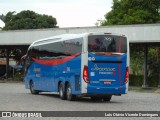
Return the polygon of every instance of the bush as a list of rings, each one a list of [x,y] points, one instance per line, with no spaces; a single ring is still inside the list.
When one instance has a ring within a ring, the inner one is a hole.
[[[13,78],[13,80],[19,81],[23,81],[22,77],[20,76],[22,76],[20,72],[16,72],[16,73]]]
[[[143,84],[143,75],[130,75],[129,78],[130,76],[129,81],[129,85],[132,86],[142,86]],[[151,76],[147,78],[147,85],[150,87],[157,87],[158,85],[159,79],[158,81],[158,76]]]
[[[158,77],[159,76],[152,76],[148,77],[148,82],[147,80],[148,86],[153,87],[157,87],[159,82]]]
[[[129,85],[134,86],[142,86],[143,84],[143,75],[130,75],[129,78]]]

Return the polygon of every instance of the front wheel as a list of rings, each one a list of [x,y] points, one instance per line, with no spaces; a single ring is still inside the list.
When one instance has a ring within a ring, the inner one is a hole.
[[[30,90],[31,94],[38,94],[39,92],[40,91],[34,90],[34,85],[33,81],[30,81]]]
[[[72,101],[74,101],[76,99],[76,95],[73,95],[71,91],[71,87],[70,84],[67,84],[66,93],[67,100]]]

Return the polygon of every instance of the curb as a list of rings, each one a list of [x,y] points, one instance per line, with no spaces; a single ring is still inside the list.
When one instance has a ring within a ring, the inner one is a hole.
[[[149,87],[145,88],[133,86],[129,86],[129,91],[143,92],[145,92],[149,93],[147,92],[152,93],[160,93],[160,88],[156,87]]]
[[[18,81],[14,80],[16,81],[12,80],[0,80],[0,83],[23,83],[25,81]]]
[[[158,89],[154,92],[156,93],[160,93],[160,89]]]

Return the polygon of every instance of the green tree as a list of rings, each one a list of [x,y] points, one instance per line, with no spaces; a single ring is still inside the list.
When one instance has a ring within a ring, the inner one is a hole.
[[[113,0],[113,4],[112,9],[110,12],[106,13],[105,18],[105,20],[100,24],[104,26],[107,25],[120,25],[135,24],[139,24],[156,23],[160,23],[160,0]]]
[[[144,51],[143,53],[144,49],[143,46],[138,46],[134,44],[130,44],[130,65],[132,72],[133,75],[142,75],[143,73],[144,58]]]
[[[6,23],[12,20],[12,18],[15,13],[15,11],[11,12],[8,12],[5,16],[4,14],[0,15],[0,19],[5,23]]]
[[[120,25],[139,24],[145,24],[156,23],[160,23],[160,0],[113,0],[112,10],[105,15],[105,20],[104,20],[100,22],[102,26],[109,25]],[[130,54],[131,52],[130,58],[131,64],[130,64],[132,72],[133,75],[136,76],[143,75],[143,68],[142,70],[144,63],[143,64],[144,54],[144,50],[143,46],[138,46],[130,44]],[[154,76],[154,82],[157,80],[159,79],[160,81],[160,48],[158,47],[148,48],[148,61],[147,65],[148,73],[148,77],[152,77]],[[149,83],[153,82],[153,81],[148,81]],[[135,80],[137,79],[132,79]]]
[[[16,14],[14,13],[16,12],[9,12],[5,15],[0,15],[0,19],[5,23],[5,26],[1,29],[4,30],[17,30],[28,29],[32,29],[49,28],[55,28],[57,24],[56,18],[55,18],[51,16],[38,14],[33,11],[32,11],[26,10],[28,11],[21,11],[20,13]]]

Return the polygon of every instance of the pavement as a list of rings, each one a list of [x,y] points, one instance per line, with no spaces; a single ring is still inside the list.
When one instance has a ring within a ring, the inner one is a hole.
[[[42,93],[39,95],[32,95],[28,89],[25,89],[24,82],[10,81],[1,81],[4,83],[0,83],[0,110],[3,111],[116,111],[148,111],[159,111],[160,109],[160,94],[150,92],[157,90],[159,91],[159,89],[143,89],[140,87],[136,87],[132,86],[128,89],[132,89],[127,94],[120,96],[113,96],[111,101],[110,102],[98,101],[93,101],[89,98],[79,98],[75,101],[71,101],[63,100],[60,99],[58,94],[50,93]],[[148,119],[155,120],[159,120],[159,118],[155,117],[130,117],[132,118],[126,117],[106,117],[108,118],[100,117],[91,117],[87,118],[77,117],[79,118],[71,117],[53,117],[55,118],[49,117],[45,118],[31,118],[31,120],[40,120],[38,119],[45,120],[54,120],[52,119],[61,120],[61,119],[68,120],[102,120],[106,119],[108,120],[112,119],[113,120],[144,120]],[[20,120],[23,118],[19,118],[15,117],[16,118],[12,118],[12,120]],[[5,120],[5,118],[0,118],[0,120]],[[26,118],[26,120],[30,120],[30,118]]]
[[[152,90],[150,90],[146,92],[141,91],[140,87],[140,92],[130,91],[126,94],[121,96],[113,96],[111,101],[110,102],[98,101],[93,101],[89,98],[79,98],[75,101],[71,101],[63,100],[60,99],[58,94],[52,93],[42,93],[38,95],[32,95],[28,89],[25,89],[24,82],[14,83],[9,82],[5,83],[0,83],[0,110],[3,111],[116,111],[138,111],[140,112],[145,111],[149,111],[151,112],[160,110],[160,94],[154,93],[146,93]],[[154,117],[130,117],[132,118],[126,117],[106,117],[108,118],[100,117],[90,117],[85,119],[86,120],[101,120],[105,119],[110,120],[110,119],[119,120],[144,120],[149,119],[153,120],[157,120],[160,118]],[[80,118],[70,117],[64,117],[66,118],[61,117],[57,118],[53,117],[48,118],[48,116],[47,119],[52,120],[54,119],[77,120],[81,120],[85,118],[79,117]],[[12,118],[12,120],[20,120],[23,118],[19,118],[15,117],[16,118]],[[31,119],[36,120],[42,119],[40,118],[31,118]],[[5,120],[5,118],[0,118],[0,120]],[[28,117],[27,120],[31,120]],[[46,119],[46,118],[42,118],[43,119],[47,120]]]

